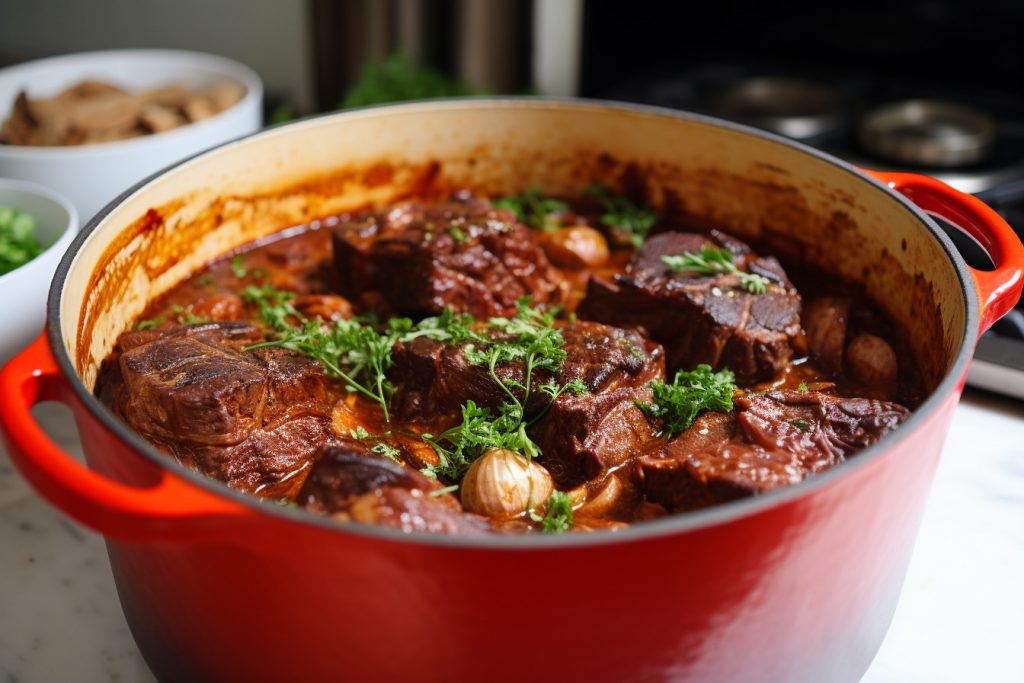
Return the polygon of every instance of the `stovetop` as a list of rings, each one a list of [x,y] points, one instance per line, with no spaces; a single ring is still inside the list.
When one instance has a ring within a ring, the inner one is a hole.
[[[645,103],[699,112],[772,130],[868,168],[929,174],[990,204],[1024,239],[1024,90],[999,91],[919,83],[890,78],[882,80],[847,72],[775,66],[753,68],[742,64],[718,63],[630,79],[602,93],[608,98]],[[967,383],[1024,400],[1024,304],[1020,304],[980,339]],[[952,225],[938,221],[971,266],[991,269],[989,258],[975,242]]]

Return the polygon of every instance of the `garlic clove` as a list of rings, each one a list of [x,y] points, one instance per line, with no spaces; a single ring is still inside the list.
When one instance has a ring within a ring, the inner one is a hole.
[[[554,489],[553,481],[545,468],[517,453],[506,449],[491,449],[475,461],[466,473],[461,486],[461,500],[465,510],[487,516],[513,516],[521,514],[547,500]]]

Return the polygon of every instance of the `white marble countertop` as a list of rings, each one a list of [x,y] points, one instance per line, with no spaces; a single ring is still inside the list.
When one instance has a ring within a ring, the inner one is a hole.
[[[1024,404],[969,391],[957,411],[892,627],[863,683],[903,683],[907,681],[1017,683],[1024,680],[1024,661],[1019,651],[1024,641]],[[68,521],[26,488],[0,453],[0,683],[102,682],[151,683],[155,681],[136,649],[121,612],[101,538]],[[55,435],[69,450],[79,450],[61,408],[45,406],[38,409]]]

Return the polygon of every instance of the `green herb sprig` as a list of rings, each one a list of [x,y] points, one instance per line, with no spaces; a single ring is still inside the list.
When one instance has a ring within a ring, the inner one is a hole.
[[[543,517],[531,510],[530,516],[533,521],[541,523],[544,533],[564,533],[570,530],[573,524],[573,513],[572,500],[568,494],[560,491],[554,491],[548,499],[545,506],[546,512]]]
[[[306,320],[295,308],[291,302],[296,296],[295,292],[278,289],[268,282],[258,287],[253,285],[247,286],[242,292],[243,300],[248,304],[255,305],[258,309],[261,320],[274,329],[280,331],[287,331],[293,327],[289,324],[290,317],[305,324]]]
[[[373,435],[361,425],[349,431],[351,438],[362,441],[372,441],[376,442],[370,448],[371,451],[394,461],[401,464],[401,453],[400,449],[384,441],[387,435]],[[386,434],[390,435],[390,431]]]
[[[164,316],[160,316],[150,319],[146,319],[138,321],[135,326],[135,330],[139,330],[139,331],[158,328],[164,324],[166,320]]]
[[[649,208],[639,206],[625,196],[611,194],[605,185],[592,185],[584,190],[584,195],[596,199],[601,205],[603,212],[600,217],[601,222],[618,234],[635,249],[640,249],[652,227],[656,224],[660,217],[658,213]]]
[[[380,405],[386,421],[390,420],[387,404],[393,389],[386,379],[386,371],[392,365],[391,350],[397,339],[392,327],[382,332],[375,329],[373,319],[355,318],[350,320],[337,320],[329,328],[316,321],[306,321],[301,328],[290,328],[283,332],[280,338],[249,346],[246,350],[275,346],[304,355],[320,362],[329,374],[342,379],[350,391],[358,392]]]
[[[741,287],[752,294],[765,294],[770,283],[768,279],[761,275],[740,271],[733,261],[733,255],[729,250],[715,247],[705,247],[699,252],[687,252],[677,255],[663,255],[660,260],[674,272],[705,274],[731,274],[739,276]]]
[[[190,325],[205,324],[211,322],[210,317],[196,315],[193,309],[193,305],[189,304],[185,306],[178,304],[174,304],[170,306],[170,311],[175,314],[175,320],[178,324],[185,325]]]
[[[505,391],[508,400],[499,407],[496,414],[470,401],[462,406],[462,422],[435,438],[431,436],[423,437],[439,455],[439,465],[426,468],[426,474],[452,481],[459,481],[472,462],[492,448],[503,448],[517,452],[529,459],[541,456],[540,449],[528,435],[527,429],[541,419],[553,402],[565,392],[584,393],[587,387],[579,379],[561,384],[553,380],[540,385],[534,383],[534,373],[540,369],[557,374],[566,357],[562,331],[554,325],[554,314],[533,308],[527,297],[518,302],[515,316],[508,318],[491,318],[487,324],[487,334],[459,332],[469,342],[463,351],[470,364],[486,366],[493,381]],[[523,363],[523,379],[501,379],[497,372],[499,366],[510,363]],[[535,390],[549,398],[542,410],[528,418],[526,408]]]
[[[532,187],[527,189],[520,195],[509,196],[496,200],[493,204],[495,208],[514,211],[519,221],[525,223],[530,227],[545,232],[552,232],[562,227],[557,214],[568,211],[571,207],[564,201],[545,196],[539,187]]]
[[[667,438],[671,438],[691,427],[698,415],[705,410],[728,412],[733,408],[733,394],[736,389],[734,374],[728,370],[713,372],[709,365],[701,364],[692,372],[678,371],[671,383],[650,382],[654,400],[650,403],[637,402],[638,407],[649,417],[662,421],[662,434]]]

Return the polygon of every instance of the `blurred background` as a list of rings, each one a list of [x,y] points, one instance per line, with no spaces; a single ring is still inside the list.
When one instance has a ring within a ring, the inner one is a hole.
[[[173,48],[210,52],[233,58],[255,69],[265,83],[264,120],[269,124],[352,106],[441,96],[487,94],[530,94],[607,98],[679,108],[743,122],[799,140],[866,167],[928,173],[991,204],[1020,230],[1024,225],[1024,3],[1017,0],[863,0],[854,3],[792,2],[783,5],[722,0],[713,3],[589,0],[179,0],[4,0],[0,30],[0,66],[62,53],[130,47]],[[983,362],[994,359],[996,369],[1014,367],[1024,378],[1024,343],[994,347],[986,341],[978,351]],[[988,258],[969,238],[949,230],[970,264],[984,267]],[[999,323],[997,334],[1024,341],[1024,313],[1018,311]],[[1004,388],[1006,383],[995,377],[992,388]]]

